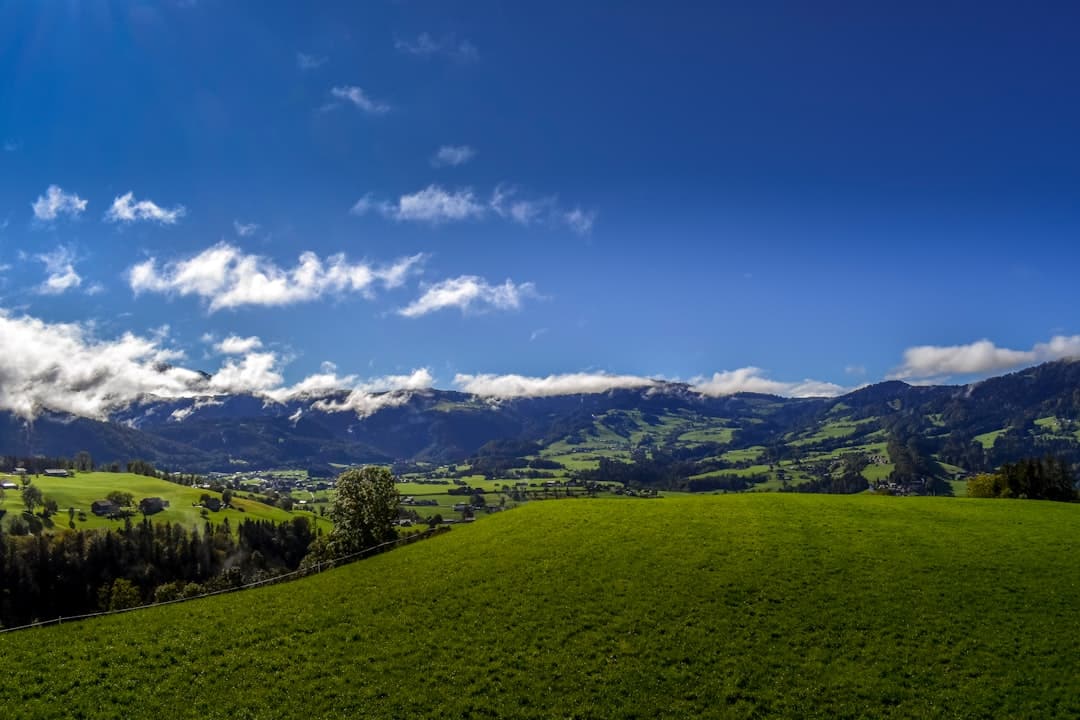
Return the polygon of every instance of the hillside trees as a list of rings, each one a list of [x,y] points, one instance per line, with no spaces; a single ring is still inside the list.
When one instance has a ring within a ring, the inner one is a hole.
[[[1015,463],[1003,465],[997,473],[980,475],[970,479],[967,485],[968,497],[1041,499],[1061,501],[1077,501],[1077,493],[1073,478],[1066,463],[1059,458],[1045,458],[1025,459]]]
[[[392,474],[387,467],[368,466],[363,468],[347,470],[337,477],[335,500],[330,512],[334,527],[330,539],[332,551],[339,556],[357,552],[396,538],[395,524],[399,513],[399,499]]]
[[[25,484],[21,491],[21,498],[27,512],[32,514],[36,508],[43,503],[43,494],[39,487],[32,484]]]

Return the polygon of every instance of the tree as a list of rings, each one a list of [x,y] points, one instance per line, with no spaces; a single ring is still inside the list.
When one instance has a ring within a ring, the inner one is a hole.
[[[120,491],[113,491],[107,494],[106,498],[121,507],[130,507],[134,502],[134,497],[132,493]]]
[[[329,514],[334,525],[331,535],[331,549],[339,556],[360,551],[396,537],[395,523],[399,514],[399,498],[395,485],[395,478],[387,467],[369,466],[363,468],[347,470],[337,478],[335,499]]]
[[[230,506],[233,495],[232,490],[228,489],[224,489],[221,496],[222,504],[227,507]]]
[[[27,512],[32,514],[37,507],[43,503],[43,494],[39,487],[32,484],[27,484],[22,488],[21,495],[23,503]]]
[[[83,450],[76,454],[74,462],[76,470],[83,472],[91,472],[94,468],[94,464],[91,456],[88,451]]]
[[[57,501],[51,498],[44,498],[43,517],[47,518],[50,517],[58,512],[58,505]]]

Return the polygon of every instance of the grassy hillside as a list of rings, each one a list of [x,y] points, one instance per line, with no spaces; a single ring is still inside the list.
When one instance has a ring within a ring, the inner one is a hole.
[[[79,623],[0,635],[0,704],[7,718],[88,717],[162,718],[389,717],[1073,717],[1080,715],[1080,571],[1079,506],[1038,502],[759,494],[670,498],[653,501],[577,500],[533,503],[447,535],[295,583]]]
[[[68,508],[74,508],[85,513],[86,521],[74,520],[78,529],[118,527],[123,521],[97,517],[90,512],[92,502],[105,498],[110,491],[132,492],[136,502],[145,497],[160,497],[171,503],[167,509],[152,516],[155,522],[180,523],[188,527],[202,524],[208,519],[217,525],[227,518],[234,526],[244,518],[280,522],[290,520],[296,514],[261,503],[239,498],[232,499],[233,508],[209,513],[206,519],[200,516],[201,508],[196,506],[202,494],[207,493],[217,498],[221,495],[209,491],[180,485],[155,478],[128,473],[93,472],[89,473],[78,473],[73,477],[58,477],[36,476],[32,478],[33,484],[39,487],[46,497],[56,499],[60,512],[52,519],[58,527],[67,527],[69,519]],[[22,512],[23,507],[18,490],[8,490],[2,507],[7,510],[6,521]],[[328,531],[331,527],[328,520],[318,519],[319,525]],[[316,519],[313,513],[301,513],[310,519]],[[4,478],[19,483],[17,478]]]

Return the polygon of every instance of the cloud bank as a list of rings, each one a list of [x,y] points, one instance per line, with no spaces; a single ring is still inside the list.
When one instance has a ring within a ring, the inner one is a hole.
[[[551,375],[544,377],[532,377],[514,374],[501,375],[491,374],[457,374],[454,379],[454,385],[464,392],[479,396],[499,398],[546,397],[575,394],[597,394],[616,389],[633,389],[654,386],[659,382],[650,378],[629,375],[617,375],[605,373],[571,373]]]
[[[912,347],[905,350],[902,364],[888,375],[889,379],[913,380],[946,379],[953,375],[978,375],[1003,371],[1054,360],[1076,357],[1080,357],[1080,335],[1067,336],[1059,335],[1051,338],[1048,342],[1035,344],[1030,350],[1017,350],[999,347],[986,338],[967,344],[944,346],[925,345]]]
[[[798,398],[811,397],[834,397],[850,390],[834,383],[808,379],[797,382],[786,382],[769,379],[761,368],[750,366],[734,370],[718,372],[708,378],[702,377],[691,380],[692,389],[706,396],[719,397],[745,392],[767,394]]]

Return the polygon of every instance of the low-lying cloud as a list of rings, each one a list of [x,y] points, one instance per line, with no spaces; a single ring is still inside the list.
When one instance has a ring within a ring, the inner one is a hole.
[[[999,347],[987,338],[967,344],[944,346],[925,345],[912,347],[905,350],[902,364],[888,375],[889,379],[913,380],[946,379],[954,375],[980,375],[1007,370],[1049,361],[1080,356],[1080,335],[1067,336],[1059,335],[1044,343],[1038,343],[1028,350],[1021,350]]]
[[[733,370],[714,373],[711,377],[699,377],[691,381],[691,388],[704,395],[715,397],[731,395],[744,392],[767,394],[798,398],[809,397],[832,397],[845,393],[848,389],[833,383],[809,379],[796,382],[779,381],[768,378],[763,370],[756,367],[750,366]]]
[[[290,268],[282,268],[269,258],[246,253],[227,243],[221,243],[188,258],[170,261],[160,266],[156,258],[151,258],[128,269],[128,282],[136,295],[151,292],[168,295],[195,296],[206,302],[209,312],[245,306],[282,306],[312,301],[328,294],[356,293],[372,298],[377,284],[387,289],[399,287],[424,259],[422,253],[401,258],[388,265],[375,266],[366,262],[350,262],[343,253],[321,258],[313,252],[302,252],[296,265]]]
[[[618,389],[633,389],[649,387],[657,384],[658,380],[630,375],[619,375],[602,373],[579,373],[557,374],[540,377],[532,377],[515,374],[457,374],[454,379],[454,385],[464,392],[479,396],[500,398],[547,397],[576,394],[596,394]]]
[[[0,409],[30,420],[47,411],[105,420],[112,413],[142,399],[193,399],[202,405],[214,404],[217,396],[246,393],[261,396],[269,402],[311,401],[313,409],[329,412],[354,412],[363,417],[382,408],[405,403],[413,392],[430,388],[435,380],[429,369],[423,367],[405,375],[390,375],[363,380],[354,375],[338,376],[334,367],[325,363],[321,372],[290,386],[284,384],[283,372],[286,361],[276,352],[263,350],[259,338],[230,336],[217,346],[227,355],[215,372],[207,373],[180,366],[186,355],[170,343],[167,329],[141,336],[130,332],[109,340],[97,337],[91,325],[72,323],[50,323],[28,316],[17,316],[0,309],[0,345],[9,348],[27,348],[33,351],[0,353]],[[174,414],[173,420],[182,420],[197,408],[191,407]],[[331,394],[346,394],[341,399],[327,398]]]

